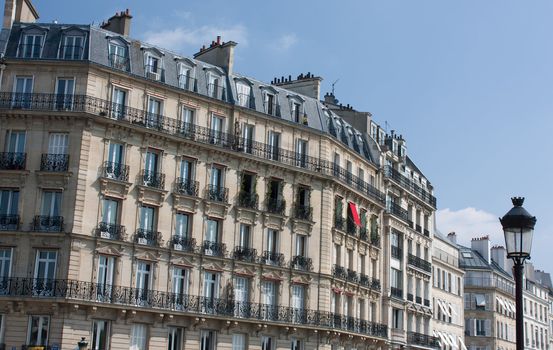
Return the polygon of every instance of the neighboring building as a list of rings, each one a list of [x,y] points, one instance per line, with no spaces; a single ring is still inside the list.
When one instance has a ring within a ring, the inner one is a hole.
[[[433,306],[433,334],[440,339],[441,349],[445,350],[450,349],[456,349],[467,350],[464,341],[464,328],[465,324],[464,313],[463,285],[464,271],[459,268],[459,249],[457,245],[455,233],[451,233],[445,238],[440,232],[435,231],[432,252],[432,274],[433,282],[432,286]]]
[[[513,279],[506,270],[508,266],[505,248],[498,246],[491,248],[489,236],[472,239],[470,248],[460,246],[459,267],[465,271],[464,283],[465,317],[465,344],[469,350],[512,350],[516,349],[515,320],[515,291]]]
[[[388,135],[364,113],[361,122],[345,109],[319,100],[320,78],[307,74],[266,84],[233,72],[234,42],[221,43],[219,38],[190,59],[130,38],[130,12],[119,12],[99,28],[87,25],[32,23],[39,16],[28,0],[6,0],[4,28],[0,34],[1,65],[0,134],[0,255],[0,341],[6,348],[40,346],[73,349],[83,336],[93,350],[251,349],[274,350],[415,348],[438,347],[438,338],[431,336],[431,253],[436,202],[429,182],[406,154],[405,141],[393,133]]]
[[[551,335],[549,327],[550,320],[549,311],[550,304],[549,297],[549,293],[551,282],[549,275],[539,271],[535,271],[532,263],[526,261],[524,275],[523,299],[524,307],[524,317],[525,349],[537,349],[544,350],[548,349]]]

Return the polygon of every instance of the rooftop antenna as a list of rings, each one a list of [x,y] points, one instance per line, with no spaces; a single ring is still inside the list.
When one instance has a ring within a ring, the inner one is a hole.
[[[385,129],[386,135],[388,132],[389,124],[386,120],[385,122]]]
[[[339,77],[337,80],[333,82],[331,86],[332,86],[332,95],[334,95],[335,89],[335,84],[339,81]]]

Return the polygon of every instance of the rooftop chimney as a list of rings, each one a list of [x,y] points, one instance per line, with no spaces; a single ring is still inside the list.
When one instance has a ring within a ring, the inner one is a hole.
[[[456,244],[457,244],[457,237],[455,232],[450,232],[447,237],[451,243]]]
[[[34,23],[39,17],[38,13],[33,5],[30,0],[5,0],[4,18],[3,23],[3,28],[9,29],[14,22],[19,22]]]
[[[131,16],[128,8],[124,11],[118,12],[113,16],[101,24],[101,28],[124,36],[130,36],[130,28],[132,16]]]
[[[473,238],[471,241],[471,249],[479,253],[489,265],[491,262],[491,254],[490,250],[491,248],[491,244],[489,238],[489,236],[482,236],[484,237],[477,238]]]
[[[296,80],[292,80],[290,74],[288,79],[280,79],[282,80],[275,85],[277,85],[294,92],[319,100],[320,98],[320,87],[322,79],[323,78],[315,76],[309,72],[307,74],[303,74],[298,75]]]
[[[496,245],[491,248],[491,259],[496,262],[497,265],[504,270],[510,273],[508,263],[507,261],[506,250],[503,246]]]
[[[237,43],[232,41],[224,42],[221,41],[221,37],[218,35],[216,41],[212,41],[212,42],[208,48],[202,47],[198,53],[194,54],[194,58],[199,60],[222,68],[229,74],[231,74],[233,70],[234,58],[234,49]]]

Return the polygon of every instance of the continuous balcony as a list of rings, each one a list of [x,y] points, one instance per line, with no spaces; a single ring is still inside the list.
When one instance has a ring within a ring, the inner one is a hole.
[[[387,206],[386,211],[402,220],[407,221],[408,221],[408,211],[406,210],[396,203],[390,202]]]
[[[290,261],[290,266],[294,269],[305,271],[312,271],[313,269],[312,259],[301,255],[298,255],[293,257],[291,263]]]
[[[212,201],[226,203],[228,202],[228,188],[223,187],[214,185],[208,185],[206,191],[206,199]]]
[[[332,270],[332,274],[334,277],[346,280],[348,276],[347,273],[347,269],[339,265],[335,264],[334,263]]]
[[[246,191],[240,191],[238,197],[238,206],[245,208],[256,210],[258,209],[258,207],[259,197],[257,193],[254,193]]]
[[[294,208],[294,217],[301,220],[312,221],[313,211],[312,207],[311,206],[296,204]]]
[[[128,182],[129,178],[129,166],[120,163],[105,161],[101,170],[102,172],[102,177],[110,179],[124,182]]]
[[[19,229],[20,220],[20,216],[16,214],[0,214],[0,231],[14,231]]]
[[[165,187],[165,174],[157,171],[142,170],[141,175],[142,184],[145,186],[157,189],[163,190]]]
[[[26,153],[18,152],[0,152],[0,170],[25,170],[26,164]]]
[[[359,283],[359,274],[355,271],[351,269],[347,269],[347,280],[353,283]]]
[[[124,236],[126,235],[126,231],[125,226],[112,223],[100,222],[98,225],[96,232],[98,237],[105,239],[116,240],[123,240]]]
[[[174,192],[178,194],[190,196],[198,197],[199,189],[199,183],[198,181],[194,181],[185,178],[179,177],[175,183],[174,188]]]
[[[430,273],[432,270],[431,263],[415,255],[409,253],[408,258],[408,264],[415,267],[423,270]]]
[[[135,126],[150,129],[179,138],[223,148],[232,152],[242,152],[246,144],[251,150],[251,156],[275,162],[317,173],[334,179],[355,190],[360,192],[380,205],[384,207],[385,195],[373,186],[352,174],[347,174],[346,170],[325,159],[308,156],[281,148],[276,149],[270,145],[239,137],[233,134],[211,129],[193,124],[182,123],[178,119],[150,113],[144,110],[124,106],[105,100],[85,95],[72,95],[72,112],[85,112],[107,120],[113,120]],[[58,111],[56,104],[58,95],[37,93],[26,94],[8,93],[0,93],[0,109],[24,109],[40,111]],[[25,99],[25,105],[16,107],[13,103],[14,98]],[[117,63],[118,69],[124,69]],[[121,62],[117,59],[113,62]]]
[[[202,253],[205,255],[219,257],[225,257],[227,252],[226,244],[218,242],[216,242],[205,240],[202,245]]]
[[[180,235],[174,235],[171,240],[171,242],[173,249],[185,252],[189,252],[191,253],[195,252],[196,248],[196,239],[194,238],[190,238]]]
[[[63,232],[64,226],[64,220],[63,216],[56,216],[38,215],[34,217],[32,225],[33,231],[42,232]]]
[[[407,332],[407,343],[410,344],[439,349],[440,348],[439,339],[438,337],[435,337],[415,332]]]
[[[286,203],[287,202],[283,199],[277,198],[268,198],[266,201],[266,208],[267,212],[278,215],[283,216],[285,215]]]
[[[253,263],[257,262],[258,257],[257,254],[257,250],[253,248],[238,246],[234,249],[233,257],[235,260]]]
[[[400,288],[394,287],[392,287],[390,288],[391,296],[394,297],[398,298],[403,299],[403,290]]]
[[[427,191],[420,186],[414,183],[414,182],[403,175],[391,166],[385,166],[384,173],[385,177],[390,178],[400,186],[405,189],[411,192],[420,199],[428,204],[434,208],[436,208],[436,198]]]
[[[69,154],[42,154],[40,168],[41,171],[54,172],[67,172],[69,164]]]
[[[387,340],[388,330],[386,325],[330,312],[308,309],[299,309],[285,306],[235,301],[227,298],[214,298],[164,292],[155,290],[146,290],[128,287],[115,286],[72,280],[49,280],[46,286],[42,280],[37,280],[30,278],[9,278],[1,281],[1,289],[0,298],[33,299],[40,298],[46,300],[68,300],[88,302],[92,301],[106,305],[117,305],[138,306],[155,310],[164,310],[182,312],[203,317],[209,316],[218,317],[228,317],[254,321],[258,323],[268,321],[280,324],[322,328],[331,331],[339,330],[363,336],[376,337]]]
[[[269,251],[264,251],[262,257],[261,255],[260,261],[265,264],[283,267],[285,263],[284,255],[281,253]]]
[[[134,238],[134,242],[138,244],[150,246],[155,247],[160,247],[161,243],[162,236],[161,232],[148,229],[140,228],[136,230]]]

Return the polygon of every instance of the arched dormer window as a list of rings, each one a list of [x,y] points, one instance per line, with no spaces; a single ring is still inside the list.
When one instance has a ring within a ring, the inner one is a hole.
[[[40,27],[36,25],[32,25],[22,29],[22,34],[18,50],[18,57],[25,58],[42,58],[42,50],[44,45],[46,34],[48,30],[45,28]]]
[[[240,106],[254,109],[255,107],[254,99],[252,93],[252,83],[248,79],[244,78],[235,78],[236,89],[237,97],[237,104]]]
[[[175,58],[175,60],[177,65],[178,79],[179,88],[191,91],[197,91],[197,86],[195,76],[195,71],[196,63],[188,58]]]
[[[111,67],[121,70],[130,71],[130,67],[129,50],[128,51],[129,44],[126,40],[121,37],[108,37],[108,56]]]
[[[290,106],[291,117],[292,121],[296,122],[297,123],[307,124],[306,118],[304,118],[305,116],[305,112],[304,105],[305,99],[298,95],[288,95],[289,102]]]
[[[71,60],[79,60],[83,58],[84,50],[84,45],[86,37],[86,32],[78,27],[70,27],[62,30],[62,36],[58,53],[58,58],[62,59]]]
[[[261,86],[260,88],[262,92],[264,108],[265,113],[273,116],[280,117],[280,109],[278,101],[278,91],[271,86]]]
[[[226,100],[225,95],[226,94],[224,81],[223,78],[224,72],[216,67],[205,67],[204,69],[206,74],[207,90],[208,96],[214,98],[222,100]]]
[[[146,78],[158,81],[164,81],[164,75],[163,62],[162,58],[164,55],[161,51],[156,48],[149,48],[143,47],[142,49],[144,52],[144,60],[145,74]]]

